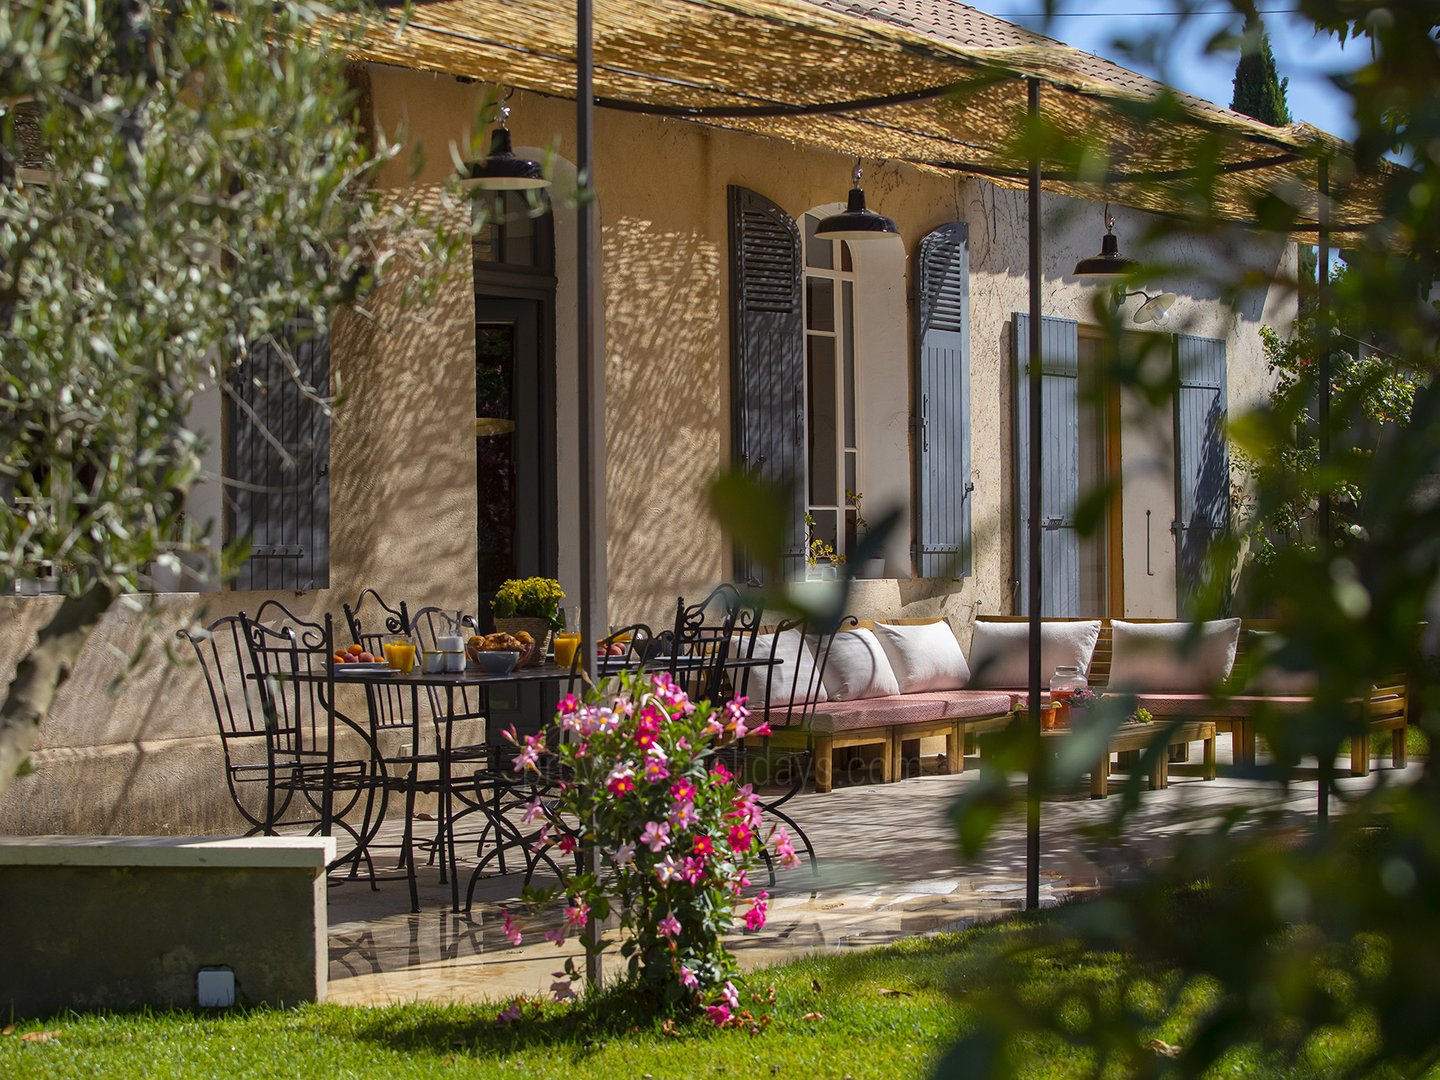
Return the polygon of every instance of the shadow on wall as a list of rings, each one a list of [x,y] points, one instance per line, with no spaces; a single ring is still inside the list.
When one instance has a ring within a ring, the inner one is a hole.
[[[97,832],[230,834],[244,828],[225,791],[222,756],[213,715],[194,656],[173,635],[181,627],[243,610],[253,612],[268,599],[278,599],[301,618],[319,620],[372,584],[386,597],[472,610],[476,601],[475,577],[473,288],[463,259],[452,271],[431,307],[401,317],[386,289],[367,302],[371,317],[348,313],[334,327],[332,356],[345,395],[332,423],[331,484],[331,588],[306,594],[247,592],[145,597],[135,607],[125,600],[114,605],[81,655],[40,734],[35,757],[39,772],[15,781],[0,804],[0,832]],[[58,603],[55,598],[0,599],[0,677],[5,684]],[[148,655],[131,671],[125,662],[144,644]],[[433,205],[438,188],[424,194]]]
[[[722,249],[690,233],[662,231],[646,220],[624,217],[603,228],[607,328],[606,399],[608,554],[611,623],[645,620],[662,624],[673,618],[675,597],[698,595],[728,575],[719,528],[707,509],[706,490],[721,463],[725,443],[722,386],[729,365],[721,350]]]

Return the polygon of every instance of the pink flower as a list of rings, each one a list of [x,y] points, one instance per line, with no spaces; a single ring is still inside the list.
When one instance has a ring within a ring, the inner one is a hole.
[[[687,967],[682,965],[680,969],[679,980],[681,986],[689,989],[693,989],[698,986],[698,980],[694,972]]]
[[[660,852],[670,844],[670,827],[667,823],[650,821],[645,825],[640,838],[640,842],[647,845],[652,852]]]
[[[551,985],[550,989],[557,1002],[574,999],[578,996],[573,992],[571,980],[567,977],[557,978]],[[565,972],[560,972],[557,976],[564,976]]]
[[[607,791],[617,797],[622,797],[636,788],[633,771],[629,766],[622,764],[614,768],[607,779]]]
[[[502,926],[504,934],[508,937],[513,946],[520,946],[522,939],[522,930],[510,911],[505,911],[502,917]]]
[[[580,700],[572,693],[567,693],[567,695],[559,701],[557,708],[558,713],[564,715],[571,715],[577,712],[581,706]]]
[[[686,802],[676,803],[668,815],[669,824],[674,832],[680,832],[698,823],[698,816],[693,802]]]
[[[762,722],[749,728],[749,735],[757,737],[768,737],[773,734],[771,726],[767,720]]]
[[[730,1008],[726,1005],[722,1004],[707,1007],[707,1014],[710,1020],[717,1026],[723,1027],[730,1022],[731,1017]]]
[[[768,894],[764,890],[755,897],[752,908],[744,916],[747,930],[756,931],[764,927],[766,922]]]
[[[695,837],[692,847],[692,853],[702,860],[712,855],[714,851],[714,844],[710,837],[703,835]]]
[[[532,801],[524,804],[524,813],[522,817],[522,821],[527,824],[535,821],[544,819],[545,813],[541,798],[537,795]]]
[[[777,829],[774,838],[774,848],[776,856],[784,867],[791,868],[797,865],[800,861],[796,853],[787,830],[783,826]]]
[[[738,992],[732,982],[727,981],[721,993],[722,1000],[730,1009],[737,1010],[741,1007]]]
[[[748,872],[742,870],[732,879],[731,888],[732,894],[738,897],[751,883],[748,876]]]
[[[636,845],[632,843],[623,843],[616,848],[612,856],[612,860],[614,865],[617,869],[629,865],[633,862]]]
[[[572,928],[578,930],[584,927],[591,911],[583,900],[578,900],[564,910],[568,925]]]
[[[522,773],[528,770],[536,770],[538,759],[546,750],[542,735],[525,735],[523,739],[523,744],[512,766],[512,770],[517,773]],[[515,732],[513,726],[507,733],[507,738],[513,738]]]
[[[668,937],[675,937],[679,935],[681,930],[680,924],[672,913],[667,915],[656,925],[661,933]]]
[[[711,774],[712,781],[723,784],[734,780],[733,774],[726,767],[723,763],[717,760],[711,770]]]
[[[663,752],[658,746],[653,746],[646,758],[642,774],[645,780],[652,783],[662,782],[670,776]]]
[[[496,1016],[496,1022],[500,1024],[519,1022],[523,1018],[522,1005],[523,999],[518,997]]]
[[[574,853],[578,846],[578,841],[574,835],[567,833],[560,841],[557,846],[559,851],[563,854],[568,855]]]
[[[753,837],[751,829],[743,824],[736,824],[729,829],[728,842],[730,849],[734,852],[741,853],[749,851],[752,845]]]
[[[671,785],[670,796],[677,802],[694,802],[696,791],[693,785],[687,779],[682,779]]]
[[[705,871],[705,863],[703,858],[688,856],[684,860],[684,869],[682,875],[687,884],[696,885],[703,878]]]
[[[551,941],[558,947],[564,946],[566,938],[566,927],[560,927],[551,931],[547,931],[544,935],[546,939]]]
[[[669,855],[665,855],[662,861],[655,866],[655,871],[657,878],[661,884],[667,884],[682,877],[682,872],[680,868]]]

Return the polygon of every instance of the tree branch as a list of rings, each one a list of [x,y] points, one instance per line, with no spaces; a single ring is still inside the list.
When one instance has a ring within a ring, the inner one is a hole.
[[[79,654],[102,616],[117,595],[114,586],[96,583],[78,597],[66,597],[51,620],[40,632],[36,645],[20,663],[0,710],[0,800],[29,755],[42,722],[48,714],[59,689],[70,677]]]

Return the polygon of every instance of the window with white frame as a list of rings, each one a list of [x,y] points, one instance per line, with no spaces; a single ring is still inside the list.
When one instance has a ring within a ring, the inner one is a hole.
[[[843,556],[855,545],[856,515],[853,493],[859,490],[859,448],[855,319],[855,272],[849,245],[814,235],[821,217],[811,212],[804,217],[805,415],[807,439],[806,489],[812,551],[825,551],[824,545]]]

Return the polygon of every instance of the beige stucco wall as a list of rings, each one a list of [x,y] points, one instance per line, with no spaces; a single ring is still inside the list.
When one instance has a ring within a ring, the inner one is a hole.
[[[847,188],[851,160],[766,139],[601,110],[596,133],[605,425],[603,448],[584,448],[576,441],[574,216],[557,184],[560,578],[572,595],[576,587],[577,471],[590,453],[605,454],[609,622],[667,619],[677,595],[694,595],[729,573],[725,543],[704,505],[704,485],[729,457],[726,184],[744,185],[773,199],[794,216],[835,202]],[[379,298],[372,319],[349,318],[336,329],[332,357],[347,394],[335,417],[331,474],[332,576],[327,590],[279,597],[304,616],[334,611],[368,584],[411,603],[473,609],[473,288],[462,266],[431,308],[402,319]],[[975,613],[1010,611],[1010,314],[1027,306],[1025,197],[975,180],[920,173],[904,165],[868,163],[865,183],[871,206],[897,220],[904,251],[875,257],[872,304],[862,315],[866,511],[873,518],[889,504],[909,512],[908,326],[876,316],[905,302],[907,256],[926,232],[957,217],[971,223],[972,477],[975,483],[975,573],[962,581],[908,580],[908,535],[896,536],[886,554],[893,580],[862,583],[853,598],[857,614],[945,615],[965,637]],[[187,619],[257,608],[266,593],[160,597],[149,614],[116,606],[86,650],[41,736],[36,775],[18,780],[0,803],[0,832],[231,832],[239,825],[224,791],[213,721],[192,667],[164,664],[158,650],[115,691],[110,685],[141,640],[167,641]],[[381,127],[425,148],[417,183],[429,191],[453,169],[450,143],[465,144],[483,88],[442,77],[375,68],[372,88]],[[1228,339],[1232,414],[1266,386],[1256,330],[1262,321],[1287,327],[1283,297],[1257,292],[1231,308],[1203,283],[1166,279],[1156,285],[1180,294],[1194,332]],[[1101,233],[1097,206],[1047,198],[1044,302],[1047,313],[1093,322],[1091,291],[1065,279],[1077,256],[1094,253]],[[572,103],[517,94],[511,123],[517,147],[552,147],[563,164],[574,160]],[[0,599],[0,678],[6,679],[56,602],[40,599]],[[1251,238],[1243,250],[1270,275],[1290,258],[1282,244]],[[1227,253],[1185,243],[1165,252],[1175,260],[1223,266]],[[1125,243],[1146,231],[1144,215],[1116,210]],[[394,187],[410,185],[409,166],[397,164],[386,179]]]

